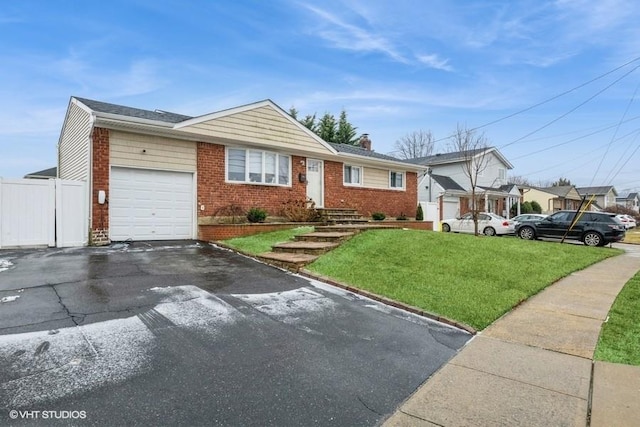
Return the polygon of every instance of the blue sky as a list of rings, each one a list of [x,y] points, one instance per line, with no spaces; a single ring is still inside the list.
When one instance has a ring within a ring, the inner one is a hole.
[[[160,109],[190,115],[200,115],[269,98],[286,110],[293,106],[303,115],[346,112],[360,133],[369,133],[376,152],[391,153],[398,138],[417,130],[430,130],[439,141],[439,151],[445,151],[446,139],[459,124],[473,129],[498,120],[480,130],[514,165],[511,175],[523,176],[535,183],[566,177],[579,186],[615,185],[619,192],[640,189],[640,90],[640,25],[640,3],[634,0],[518,1],[463,0],[329,1],[128,1],[88,2],[22,0],[2,3],[0,17],[0,177],[15,178],[56,164],[56,145],[70,95],[146,109]],[[566,92],[561,96],[534,108],[529,108]]]

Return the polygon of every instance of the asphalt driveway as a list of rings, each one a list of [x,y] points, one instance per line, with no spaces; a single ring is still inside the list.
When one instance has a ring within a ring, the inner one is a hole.
[[[144,243],[95,248],[0,251],[0,424],[12,423],[20,425],[50,424],[52,419],[77,425],[375,425],[387,416],[471,337],[467,333],[394,309],[344,291],[270,267],[228,251],[201,243],[185,242],[181,244]]]

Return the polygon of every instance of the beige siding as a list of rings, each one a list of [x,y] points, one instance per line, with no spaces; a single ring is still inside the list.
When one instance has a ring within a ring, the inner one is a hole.
[[[364,179],[363,186],[368,188],[389,189],[389,170],[380,169],[365,167],[363,173]]]
[[[89,155],[90,145],[90,137],[91,127],[90,114],[78,106],[74,103],[70,103],[62,134],[59,143],[59,175],[61,179],[78,180],[88,180],[90,159]]]
[[[223,139],[227,141],[237,141],[241,143],[249,143],[285,151],[296,149],[319,154],[328,154],[329,150],[284,117],[270,106],[265,106],[192,125],[179,129],[183,131]]]
[[[195,142],[177,140],[163,137],[134,134],[118,131],[110,131],[110,164],[116,166],[122,166],[192,172],[196,171],[197,157],[196,159],[197,147]]]
[[[547,214],[554,212],[554,206],[552,200],[556,197],[552,194],[537,190],[538,189],[525,189],[523,195],[523,202],[530,202],[535,201],[540,204],[543,212]]]

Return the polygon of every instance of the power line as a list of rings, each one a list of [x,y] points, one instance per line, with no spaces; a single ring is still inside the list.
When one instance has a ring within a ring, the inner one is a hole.
[[[473,128],[469,131],[473,131],[481,129],[508,119],[531,110],[545,104],[555,100],[563,96],[573,92],[588,85],[609,75],[639,60],[640,60],[640,56],[639,56],[609,71],[577,86],[538,103],[503,117]],[[450,135],[439,139],[436,139],[432,142],[439,142],[450,139]]]
[[[544,125],[525,135],[511,142],[498,148],[504,148],[513,145],[542,130],[572,113],[598,96],[639,68],[640,68],[640,65],[638,65],[596,93],[587,99],[565,113],[554,119]]]

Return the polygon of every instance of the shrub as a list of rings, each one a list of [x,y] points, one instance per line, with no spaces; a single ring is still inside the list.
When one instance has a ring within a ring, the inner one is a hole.
[[[542,213],[542,208],[538,202],[536,201],[532,201],[531,204],[532,211],[535,213]]]
[[[384,213],[380,212],[373,212],[371,216],[373,220],[377,221],[381,221],[385,219],[386,217],[386,215]]]
[[[416,218],[414,218],[418,221],[423,221],[424,219],[424,215],[423,210],[421,204],[418,204],[416,214]]]
[[[321,217],[320,212],[315,208],[315,204],[311,199],[305,200],[292,200],[284,201],[281,215],[289,221],[294,222],[315,222],[320,221]]]
[[[252,208],[247,212],[246,216],[249,222],[254,223],[259,223],[264,222],[267,216],[267,212],[265,210],[258,208]]]
[[[407,220],[407,218],[405,214],[401,212],[399,216],[395,218],[397,219],[395,220],[403,220],[401,221]]]

